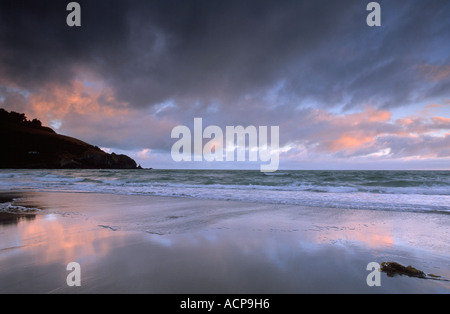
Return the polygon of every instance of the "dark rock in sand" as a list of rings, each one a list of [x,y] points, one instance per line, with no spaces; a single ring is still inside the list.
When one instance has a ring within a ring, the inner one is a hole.
[[[426,278],[426,274],[422,271],[418,270],[415,268],[411,266],[406,266],[406,267],[398,263],[394,262],[383,262],[381,265],[381,271],[386,272],[387,276],[392,277],[396,275],[406,275],[411,277]]]
[[[125,155],[118,155],[114,153],[108,154],[97,147],[71,137],[58,134],[50,128],[42,126],[40,121],[36,119],[28,121],[25,116],[26,115],[13,112],[10,113],[0,108],[0,144],[2,152],[0,155],[0,168],[21,169],[140,169],[132,158]]]
[[[381,265],[381,271],[386,273],[388,277],[393,277],[396,275],[405,275],[410,277],[414,277],[424,279],[428,279],[444,281],[450,281],[445,279],[440,276],[432,274],[427,274],[422,271],[415,268],[411,266],[404,266],[398,263],[394,262],[383,262]]]

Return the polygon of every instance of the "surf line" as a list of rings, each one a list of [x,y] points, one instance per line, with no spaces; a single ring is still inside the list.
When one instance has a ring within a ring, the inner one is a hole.
[[[218,126],[214,125],[210,125],[203,129],[203,123],[202,118],[194,118],[193,140],[191,130],[186,126],[182,125],[173,127],[171,134],[171,138],[178,139],[173,145],[171,151],[172,159],[177,162],[186,161],[247,161],[246,157],[248,156],[248,161],[256,162],[259,161],[267,164],[260,164],[260,172],[273,172],[277,170],[279,165],[279,126],[270,126],[270,146],[268,140],[268,126],[260,126],[257,128],[251,125],[245,128],[241,125],[237,126],[226,126],[225,137],[222,129]],[[246,145],[246,139],[248,136],[248,148]],[[209,139],[203,146],[204,139]],[[193,158],[192,155],[192,145],[193,147]]]

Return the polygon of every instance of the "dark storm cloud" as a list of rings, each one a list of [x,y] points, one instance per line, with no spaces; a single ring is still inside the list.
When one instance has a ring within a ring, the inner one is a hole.
[[[366,105],[384,109],[407,106],[415,102],[430,102],[438,98],[450,98],[450,56],[450,2],[441,0],[417,1],[379,1],[382,8],[382,28],[373,28],[366,26],[366,1],[354,0],[335,1],[271,0],[173,0],[137,1],[101,0],[79,1],[82,9],[82,26],[74,29],[66,25],[66,6],[69,1],[6,1],[0,3],[0,85],[18,88],[10,92],[3,92],[4,103],[18,102],[14,108],[25,107],[27,99],[24,92],[50,91],[55,84],[73,88],[72,81],[84,71],[91,71],[113,90],[115,100],[108,105],[114,107],[127,103],[133,108],[157,107],[168,100],[172,105],[158,115],[184,124],[191,123],[194,116],[202,115],[211,124],[264,124],[281,125],[293,120],[289,129],[284,128],[282,142],[293,141],[301,128],[302,110],[310,108],[360,110]]]
[[[69,82],[74,76],[74,66],[82,65],[100,69],[104,66],[113,66],[113,62],[117,59],[116,55],[123,53],[121,48],[127,36],[126,11],[125,2],[105,1],[95,1],[79,2],[83,5],[82,16],[83,27],[74,29],[67,26],[66,21],[67,14],[66,7],[69,1],[7,1],[0,2],[0,56],[1,68],[0,73],[11,82],[28,89],[33,89],[49,83],[60,83]]]
[[[308,55],[318,48],[325,38],[330,36],[335,26],[349,12],[342,9],[347,4],[334,2],[325,6],[320,6],[304,1],[165,1],[152,5],[145,4],[137,10],[139,14],[133,13],[129,21],[130,30],[129,47],[138,49],[131,49],[121,65],[110,68],[109,77],[113,78],[119,95],[140,106],[173,98],[180,102],[196,103],[196,101],[205,102],[217,100],[228,104],[235,103],[243,95],[261,92],[273,85],[290,70],[291,63],[303,55]]]
[[[314,103],[331,105],[339,103],[350,109],[368,103],[384,108],[390,108],[407,105],[414,101],[423,101],[438,94],[427,92],[443,82],[430,84],[419,70],[419,65],[429,63],[440,65],[449,64],[450,34],[450,24],[447,18],[450,14],[450,3],[441,1],[379,1],[382,8],[382,28],[372,28],[362,25],[358,18],[360,11],[344,22],[345,26],[341,31],[337,30],[333,35],[326,39],[326,43],[317,54],[302,56],[301,60],[304,71],[293,81],[292,90],[307,97],[311,97]]]
[[[68,83],[74,78],[77,69],[84,68],[95,72],[114,88],[117,97],[135,107],[146,107],[171,99],[180,106],[197,104],[202,111],[202,105],[216,102],[226,106],[241,105],[243,97],[259,99],[271,88],[280,82],[284,83],[282,92],[289,96],[295,106],[331,106],[338,105],[353,108],[366,101],[385,108],[399,106],[426,96],[418,93],[426,82],[443,97],[449,96],[445,88],[448,84],[427,81],[417,68],[420,63],[449,65],[450,6],[448,1],[379,1],[382,7],[382,27],[377,29],[365,25],[367,2],[358,0],[336,1],[210,0],[188,1],[78,1],[82,9],[82,27],[70,28],[65,23],[67,1],[41,1],[2,1],[0,7],[0,73],[6,82],[31,90],[53,83]]]

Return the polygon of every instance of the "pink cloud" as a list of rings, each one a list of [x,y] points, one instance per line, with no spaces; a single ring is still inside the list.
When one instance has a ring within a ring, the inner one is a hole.
[[[382,126],[386,126],[391,118],[391,112],[384,110],[378,110],[371,107],[366,107],[362,112],[344,115],[336,115],[323,110],[316,110],[306,118],[309,127],[316,130],[307,140],[311,146],[315,146],[317,150],[320,150],[329,153],[334,153],[339,152],[350,153],[364,147],[370,147],[375,141],[376,136],[382,134],[387,130]]]
[[[432,120],[435,124],[440,125],[442,127],[446,127],[450,129],[450,118],[440,117],[433,117]]]
[[[140,159],[141,159],[145,160],[150,159],[150,155],[151,151],[150,149],[143,149],[137,153],[136,156]]]
[[[372,107],[366,107],[363,111],[349,114],[334,114],[325,110],[315,109],[304,115],[303,119],[297,122],[299,130],[297,144],[297,148],[286,154],[281,155],[285,159],[309,159],[314,160],[322,156],[328,158],[360,158],[364,160],[380,160],[404,158],[410,157],[416,160],[430,158],[446,158],[450,156],[448,129],[450,131],[450,118],[440,116],[424,115],[425,110],[432,115],[434,109],[441,105],[428,105],[414,115],[394,120],[390,111],[384,110],[378,110]],[[285,127],[293,128],[294,120],[290,120]]]
[[[426,64],[422,64],[418,66],[418,68],[419,72],[423,74],[428,80],[433,82],[440,81],[445,79],[450,78],[450,66],[448,65],[440,65]]]
[[[105,85],[100,81],[95,81],[87,86],[84,81],[78,80],[74,80],[70,86],[60,85],[53,85],[47,86],[39,91],[30,95],[28,101],[31,109],[34,115],[41,118],[44,123],[49,122],[44,120],[58,119],[62,119],[74,113],[84,115],[100,115],[104,117],[113,117],[127,114],[129,110],[127,103],[121,102],[116,99],[113,90],[109,87]]]

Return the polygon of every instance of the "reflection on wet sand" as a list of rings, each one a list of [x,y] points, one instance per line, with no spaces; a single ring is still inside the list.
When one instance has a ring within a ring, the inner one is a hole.
[[[432,272],[449,278],[448,243],[435,235],[448,233],[448,222],[443,218],[430,215],[423,222],[414,214],[402,215],[386,212],[323,210],[300,208],[294,206],[264,207],[241,203],[237,209],[237,203],[162,198],[85,194],[43,193],[28,197],[28,202],[39,201],[45,209],[28,218],[18,216],[14,223],[0,224],[0,293],[30,292],[45,293],[225,293],[347,293],[426,292],[450,292],[450,284],[441,282],[419,282],[409,278],[383,278],[383,285],[376,290],[366,285],[366,265],[373,261],[381,263],[385,257],[413,261],[420,268],[434,268]],[[81,287],[68,287],[66,283],[66,264],[77,261],[81,266]],[[152,230],[164,231],[158,234]]]
[[[31,221],[35,219],[35,214],[22,214],[4,213],[0,213],[0,225],[11,225],[9,224],[15,225],[17,224],[21,221]]]

